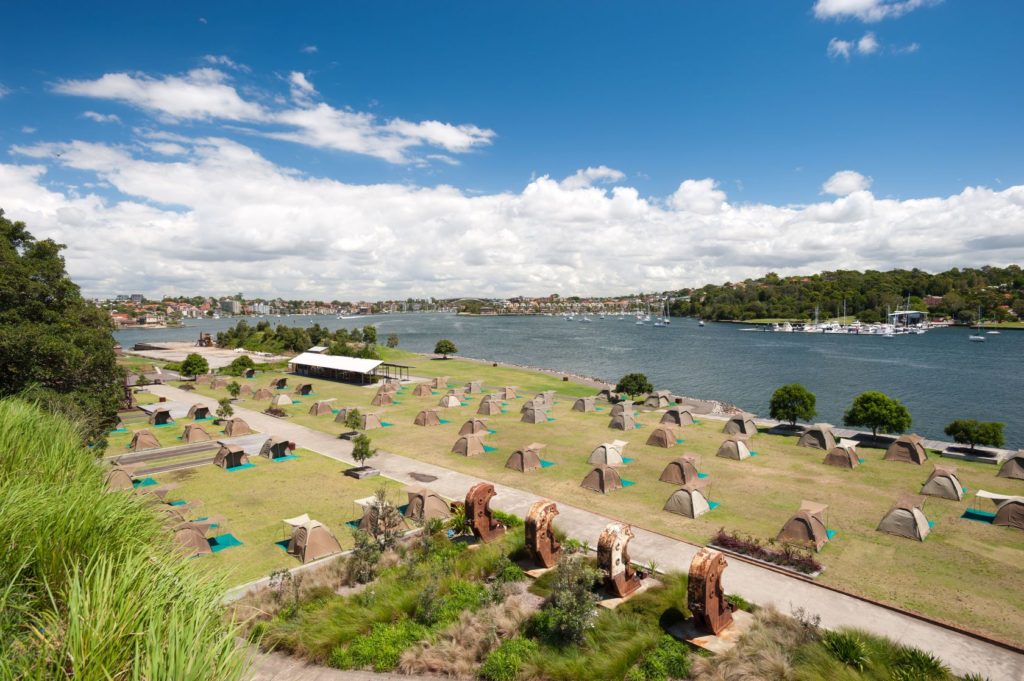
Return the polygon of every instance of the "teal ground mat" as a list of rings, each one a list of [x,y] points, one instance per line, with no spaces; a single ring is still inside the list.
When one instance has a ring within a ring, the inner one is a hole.
[[[547,468],[555,465],[555,462],[553,462],[541,459],[540,462],[542,468]]]
[[[703,479],[709,477],[709,474],[703,472],[699,472],[697,477]]]
[[[482,445],[485,452],[492,452],[497,451],[498,448],[486,445]]]
[[[499,406],[506,407],[508,406],[507,402],[501,402]]]
[[[603,407],[595,407],[595,411],[604,411]]]
[[[463,407],[469,406],[468,403],[464,402],[460,402],[460,406]]]
[[[713,510],[717,508],[721,505],[720,502],[710,501],[709,502],[709,506],[710,510]]]
[[[623,457],[622,459],[623,463],[627,464],[632,462],[636,460],[635,458]]]
[[[124,433],[128,432],[128,430],[125,426],[121,428],[115,429],[110,431],[110,434],[117,434]]]
[[[301,404],[301,400],[297,400],[293,399],[292,402],[293,405],[300,404]]]
[[[147,477],[140,480],[133,480],[133,487],[137,488],[155,485],[157,484],[157,481],[151,477]]]
[[[548,422],[552,422],[556,421],[556,419],[551,417],[548,417],[547,420]]]
[[[623,479],[621,480],[623,487],[627,487],[632,486],[636,484],[635,482],[630,480]]]
[[[194,422],[208,421],[212,421],[214,420],[214,416],[207,416],[209,417],[199,418],[193,419]]]
[[[468,401],[470,400],[474,400],[475,398],[471,396],[466,396],[464,399]]]
[[[431,394],[434,395],[438,395],[441,393],[438,391],[431,391]]]
[[[858,458],[858,462],[859,464],[863,464],[865,461],[865,459],[863,458]]]
[[[962,486],[962,491],[965,495],[968,491],[968,487],[966,486]]]
[[[494,435],[497,434],[497,431],[492,429],[487,430],[488,434]]]
[[[382,427],[392,427],[394,424],[390,422],[386,422],[382,421],[381,423]]]
[[[392,404],[396,405],[400,405],[402,403],[399,401],[394,400],[393,399]]]
[[[167,423],[159,424],[154,425],[154,427],[158,428],[176,426],[176,422],[172,421]]]
[[[961,518],[986,523],[992,523],[995,517],[995,513],[969,508],[965,510]]]
[[[233,534],[227,533],[208,539],[211,549],[215,553],[222,550],[242,545],[242,542],[236,538]]]
[[[346,525],[354,529],[358,529],[360,521],[361,520],[352,520],[350,521],[346,521]]]
[[[226,468],[225,470],[229,472],[235,472],[247,469],[254,468],[256,464],[250,463],[246,463],[241,465],[233,467]]]
[[[277,546],[283,550],[287,551],[291,539],[286,539],[273,543]],[[358,526],[358,523],[355,524]]]
[[[507,409],[502,409],[499,411],[503,414],[505,414],[509,413]]]
[[[678,438],[675,440],[676,444],[683,444],[685,443],[685,439],[679,438]]]
[[[170,507],[171,506],[182,506],[188,503],[184,500],[177,500],[175,501],[169,502]]]
[[[832,540],[838,533],[836,530],[828,529],[826,530],[827,538],[828,540]]]
[[[699,425],[703,422],[699,421],[701,420],[695,419],[693,421],[694,424]]]
[[[216,523],[213,523],[209,525],[210,529],[218,528],[220,524]],[[204,516],[205,517],[196,518],[196,522],[200,522],[204,521],[208,519],[208,517]]]
[[[297,455],[291,454],[293,455],[288,455],[281,457],[273,458],[272,461],[275,462],[280,462],[284,461],[295,460],[299,458]]]
[[[935,526],[935,521],[933,521],[929,520],[928,522],[929,528],[934,528]]]
[[[340,413],[340,409],[331,409],[332,414],[338,415],[336,414]]]
[[[754,451],[751,451],[750,454],[751,457],[754,457],[758,455],[758,452]]]
[[[443,419],[439,419],[439,422],[442,424],[446,424],[450,423],[450,420]]]
[[[639,429],[644,427],[643,426],[642,424],[635,424],[635,429]]]

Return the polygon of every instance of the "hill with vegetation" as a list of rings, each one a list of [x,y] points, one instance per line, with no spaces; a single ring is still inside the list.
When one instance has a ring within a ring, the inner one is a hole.
[[[670,292],[676,299],[672,306],[672,314],[717,320],[813,319],[817,308],[821,320],[842,316],[845,301],[846,314],[867,323],[884,321],[887,310],[904,309],[909,308],[964,323],[976,322],[979,306],[983,320],[1005,322],[1024,318],[1024,272],[1019,265],[1004,268],[954,269],[934,275],[919,269],[863,272],[842,270],[806,276],[782,277],[772,272],[760,278]]]

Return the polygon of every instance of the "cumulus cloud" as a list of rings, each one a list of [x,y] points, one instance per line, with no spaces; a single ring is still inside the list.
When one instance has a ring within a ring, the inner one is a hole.
[[[307,45],[301,48],[301,52],[308,54],[313,54],[318,52],[318,46],[310,44],[312,45]]]
[[[489,145],[495,136],[494,131],[470,124],[453,124],[436,120],[410,121],[399,118],[380,120],[373,114],[334,107],[325,102],[316,102],[318,94],[314,86],[302,72],[289,73],[288,82],[292,102],[290,107],[282,100],[283,108],[276,108],[244,98],[233,84],[228,74],[215,68],[198,68],[179,76],[156,77],[141,73],[109,73],[95,80],[73,80],[60,82],[54,88],[57,93],[116,101],[145,110],[167,123],[195,120],[245,123],[250,133],[320,148],[370,155],[395,163],[419,162],[425,159],[412,151],[419,147],[437,147],[449,153],[466,153],[478,147]]]
[[[2,98],[9,94],[10,94],[10,90],[2,83],[0,83],[0,98]]]
[[[835,58],[841,57],[848,61],[853,53],[865,56],[878,53],[881,49],[881,45],[875,33],[868,31],[857,42],[844,40],[839,38],[832,38],[829,43],[827,49],[828,56]]]
[[[115,114],[103,114],[92,111],[85,111],[82,115],[86,118],[99,123],[120,123],[121,121],[119,117]]]
[[[709,177],[701,180],[694,180],[690,179],[683,181],[670,198],[669,202],[672,207],[680,211],[686,211],[703,215],[708,215],[719,212],[725,205],[726,195],[724,191],[718,189],[718,183]]]
[[[852,42],[836,38],[832,38],[829,43],[827,49],[828,56],[835,58],[841,57],[847,60],[850,58],[851,51],[854,47]]]
[[[863,55],[869,55],[878,52],[880,48],[880,44],[873,32],[867,32],[857,43],[857,52]]]
[[[864,22],[872,23],[891,18],[898,18],[921,7],[937,4],[941,0],[816,0],[813,10],[815,17],[822,20],[828,20],[857,19]]]
[[[893,53],[898,54],[911,54],[915,53],[919,51],[920,47],[919,43],[915,42],[906,45],[900,46],[896,46],[892,48]]]
[[[236,62],[226,55],[204,55],[203,60],[205,63],[215,66],[221,66],[244,72],[249,72],[251,69],[247,66]]]
[[[846,196],[855,192],[864,191],[868,190],[873,182],[872,178],[865,176],[858,172],[850,170],[845,170],[834,173],[822,186],[822,192],[837,196]]]
[[[614,183],[620,181],[626,177],[621,171],[603,165],[595,167],[588,167],[584,169],[577,170],[574,174],[565,178],[560,182],[560,186],[564,189],[577,189],[589,187],[596,183]]]

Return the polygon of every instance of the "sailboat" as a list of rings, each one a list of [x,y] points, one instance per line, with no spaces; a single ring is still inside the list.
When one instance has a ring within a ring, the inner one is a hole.
[[[982,317],[981,312],[981,308],[979,305],[978,314],[978,319],[977,323],[976,332],[969,335],[969,342],[985,342],[986,338],[981,332]]]

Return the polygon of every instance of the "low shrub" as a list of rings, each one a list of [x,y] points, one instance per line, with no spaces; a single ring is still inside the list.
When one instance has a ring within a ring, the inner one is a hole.
[[[630,669],[626,677],[627,681],[668,681],[672,679],[685,679],[689,677],[690,671],[689,651],[684,644],[667,635],[662,637],[654,649],[642,657],[639,663]]]
[[[458,579],[449,583],[445,589],[436,581],[429,582],[421,592],[413,618],[420,624],[430,627],[444,626],[456,620],[461,612],[477,610],[487,599],[487,589],[478,583]]]
[[[492,510],[493,518],[503,525],[508,528],[516,528],[524,525],[524,521],[518,516],[510,513],[506,513],[498,510]]]
[[[552,590],[541,611],[531,620],[530,627],[534,636],[555,645],[562,646],[581,642],[586,632],[592,625],[597,597],[592,589],[600,578],[600,573],[584,559],[572,557],[567,557],[560,562],[553,572]]]
[[[890,666],[892,677],[898,681],[943,681],[950,677],[950,671],[947,666],[934,656],[919,649],[906,647],[900,647],[895,656]]]
[[[479,677],[487,681],[516,681],[521,673],[524,661],[537,652],[538,646],[534,641],[518,636],[503,642],[487,656],[479,671]]]
[[[848,631],[825,631],[821,638],[821,644],[836,660],[858,671],[863,671],[869,665],[869,660],[867,648],[863,640],[856,633]]]
[[[804,549],[790,544],[784,545],[780,548],[772,548],[757,538],[748,535],[744,536],[736,532],[729,533],[723,527],[711,538],[710,543],[733,552],[784,567],[790,568],[806,574],[812,574],[820,571],[823,567],[813,556],[810,549]]]
[[[396,667],[402,654],[408,647],[429,634],[430,629],[404,617],[393,623],[375,623],[368,634],[356,638],[346,647],[336,647],[330,655],[329,665],[341,669],[359,669],[370,667],[379,672],[391,670]]]

